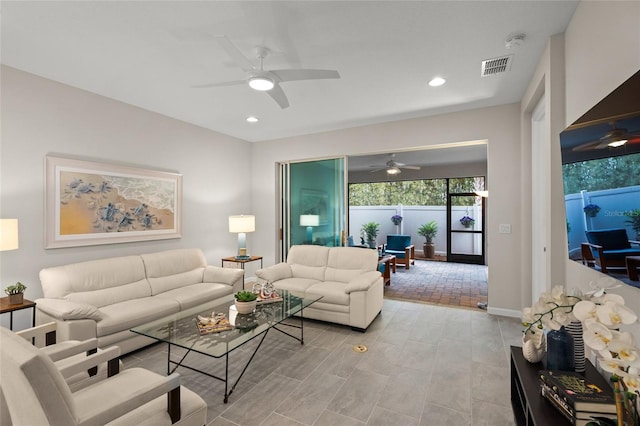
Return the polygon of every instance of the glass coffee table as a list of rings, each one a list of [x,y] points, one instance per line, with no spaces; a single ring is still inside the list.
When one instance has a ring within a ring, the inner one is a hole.
[[[234,299],[232,295],[177,313],[131,329],[132,332],[149,337],[168,344],[167,367],[167,374],[172,374],[179,366],[201,373],[225,383],[224,403],[227,403],[230,396],[250,364],[270,330],[277,330],[295,339],[304,345],[303,322],[303,310],[321,298],[304,298],[298,297],[285,290],[277,290],[283,300],[278,302],[260,303],[252,314],[232,316],[230,307],[234,305]],[[259,338],[259,343],[229,390],[229,354],[255,338]],[[215,358],[225,358],[225,371],[223,378],[184,364],[185,358],[192,352]],[[224,313],[234,325],[233,329],[216,333],[201,335],[197,323],[197,315],[210,316],[212,312]],[[177,361],[171,358],[171,346],[183,348],[188,351]],[[279,326],[293,327],[299,330],[299,337],[283,330]],[[297,323],[282,322],[296,315]]]

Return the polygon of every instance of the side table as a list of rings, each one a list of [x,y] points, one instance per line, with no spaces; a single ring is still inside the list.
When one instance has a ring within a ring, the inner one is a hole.
[[[32,322],[31,326],[33,327],[35,324],[36,307],[36,303],[32,301],[27,299],[23,299],[23,303],[19,304],[9,304],[9,297],[0,297],[0,314],[9,313],[10,317],[10,330],[13,330],[13,312],[16,311],[29,308],[32,308]]]
[[[638,270],[637,268],[640,268],[640,256],[630,256],[625,258],[626,266],[629,280],[635,281],[639,281]]]
[[[240,268],[244,270],[246,265],[244,264],[260,260],[260,268],[263,268],[263,256],[251,256],[247,259],[236,259],[234,255],[229,257],[221,258],[221,266],[224,267],[225,262],[231,262],[235,263],[240,264]],[[244,274],[243,276],[243,291],[245,287]]]

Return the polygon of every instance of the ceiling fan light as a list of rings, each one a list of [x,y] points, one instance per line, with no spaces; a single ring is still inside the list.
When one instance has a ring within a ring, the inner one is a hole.
[[[253,77],[249,78],[248,83],[251,88],[258,91],[267,91],[272,90],[275,84],[274,81],[266,77],[262,76]]]
[[[628,140],[624,139],[620,139],[622,140],[616,140],[609,143],[608,142],[608,146],[613,147],[619,147],[627,143]]]
[[[440,77],[435,77],[428,82],[428,85],[432,87],[438,87],[443,85],[446,81],[444,78]]]
[[[387,174],[394,175],[400,174],[401,172],[401,170],[397,167],[391,167],[386,170]]]

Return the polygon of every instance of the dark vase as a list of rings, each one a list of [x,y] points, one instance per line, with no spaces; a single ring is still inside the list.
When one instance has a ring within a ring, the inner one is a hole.
[[[549,331],[547,335],[547,370],[568,371],[574,371],[575,367],[574,352],[574,343],[572,335],[566,331],[564,327],[560,327],[562,329]]]

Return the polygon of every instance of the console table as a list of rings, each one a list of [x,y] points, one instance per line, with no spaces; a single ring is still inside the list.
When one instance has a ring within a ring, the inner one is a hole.
[[[537,425],[541,426],[571,424],[550,402],[541,395],[538,371],[546,368],[543,363],[530,363],[524,359],[521,347],[511,346],[511,402],[515,420],[517,425]],[[584,377],[600,386],[610,386],[587,358]]]

